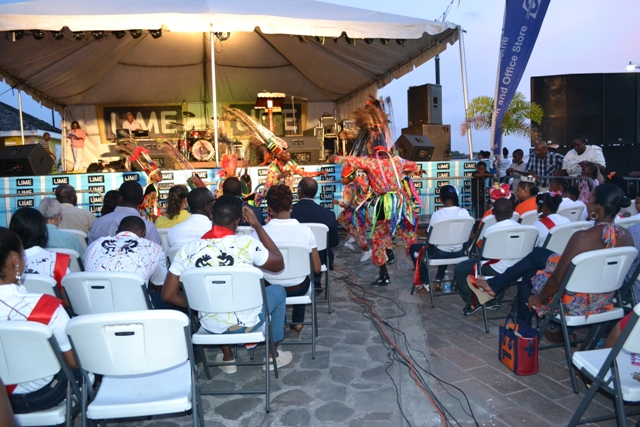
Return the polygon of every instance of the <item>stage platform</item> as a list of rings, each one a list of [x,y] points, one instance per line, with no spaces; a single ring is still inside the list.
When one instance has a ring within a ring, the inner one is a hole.
[[[0,177],[0,184],[4,190],[2,195],[4,202],[0,204],[0,226],[8,226],[12,212],[21,207],[37,207],[43,197],[52,197],[54,189],[61,184],[69,184],[78,190],[78,206],[93,211],[98,217],[102,206],[102,196],[109,190],[116,189],[125,181],[138,181],[143,187],[147,185],[147,177],[144,172],[116,172],[114,173],[89,173],[15,177]],[[470,176],[477,166],[475,161],[456,160],[445,162],[423,162],[418,164],[426,171],[423,177],[415,179],[416,189],[422,200],[423,206],[418,213],[422,216],[429,215],[443,206],[439,199],[439,186],[450,184],[458,187],[461,205],[471,209],[471,189]],[[341,176],[342,165],[322,164],[301,166],[307,171],[327,171],[328,179],[318,177],[319,189],[316,201],[321,205],[339,214],[339,208],[332,203],[334,198],[340,200],[342,191]],[[212,191],[216,189],[219,178],[217,174],[220,170],[216,168],[205,168],[192,170],[171,170],[163,171],[163,180],[160,184],[160,199],[162,204],[166,198],[169,188],[177,184],[185,184],[188,177],[195,171]],[[266,181],[267,167],[251,167],[249,171],[254,189]],[[266,204],[261,207],[266,216]],[[296,176],[296,185],[300,178]]]

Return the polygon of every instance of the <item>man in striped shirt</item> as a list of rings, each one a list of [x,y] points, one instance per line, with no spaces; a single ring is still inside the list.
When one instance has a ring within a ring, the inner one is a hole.
[[[535,146],[535,155],[530,157],[526,167],[529,174],[535,177],[541,187],[548,187],[548,180],[545,179],[541,180],[539,176],[555,176],[557,171],[562,170],[563,156],[557,153],[551,152],[548,151],[546,143],[543,141],[538,141]]]

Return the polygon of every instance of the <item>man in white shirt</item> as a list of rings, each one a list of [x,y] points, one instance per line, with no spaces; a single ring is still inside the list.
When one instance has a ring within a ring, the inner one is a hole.
[[[575,138],[572,143],[573,149],[566,154],[563,161],[562,170],[558,171],[558,175],[568,176],[576,176],[581,175],[582,169],[579,164],[586,161],[597,164],[600,171],[604,176],[605,173],[606,164],[602,150],[600,147],[593,145],[586,145],[586,139],[582,138]]]
[[[55,194],[56,198],[61,205],[62,213],[62,217],[58,227],[64,229],[73,229],[82,231],[88,235],[91,228],[96,219],[95,215],[88,211],[83,209],[77,208],[77,197],[75,188],[70,185],[62,184],[55,188]]]
[[[133,115],[131,112],[127,112],[126,116],[126,120],[122,122],[122,129],[124,129],[129,130],[130,134],[133,131],[138,130],[142,130],[142,125],[141,127],[140,123],[135,120]]]
[[[122,219],[118,227],[116,235],[99,238],[88,247],[84,259],[85,271],[92,272],[100,271],[130,273],[136,274],[143,278],[150,290],[158,290],[164,283],[167,274],[166,255],[159,245],[145,238],[146,232],[145,224],[142,218],[138,216],[129,216]],[[154,308],[167,308],[162,301],[160,292],[149,292]]]
[[[187,200],[191,214],[188,219],[170,229],[167,234],[168,248],[179,247],[195,239],[200,239],[211,227],[211,214],[214,200],[214,196],[208,188],[201,187],[193,190],[187,195]]]

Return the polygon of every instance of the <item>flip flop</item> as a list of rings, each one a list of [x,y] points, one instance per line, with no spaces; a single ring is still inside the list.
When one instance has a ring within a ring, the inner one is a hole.
[[[420,294],[425,294],[429,292],[429,289],[427,284],[423,284],[421,285],[416,287],[415,293]]]
[[[476,296],[480,305],[483,305],[492,300],[496,297],[490,295],[483,289],[477,285],[474,275],[471,274],[467,276],[467,283],[470,289]]]

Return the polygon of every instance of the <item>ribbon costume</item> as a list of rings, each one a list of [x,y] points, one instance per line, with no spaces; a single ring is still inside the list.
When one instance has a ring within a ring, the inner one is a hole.
[[[343,187],[342,202],[338,203],[342,209],[337,218],[337,222],[347,230],[349,236],[353,237],[360,248],[364,251],[368,250],[368,246],[365,235],[367,226],[370,222],[367,213],[367,202],[372,193],[366,173],[355,170],[345,165],[342,172],[343,179],[353,179]]]

